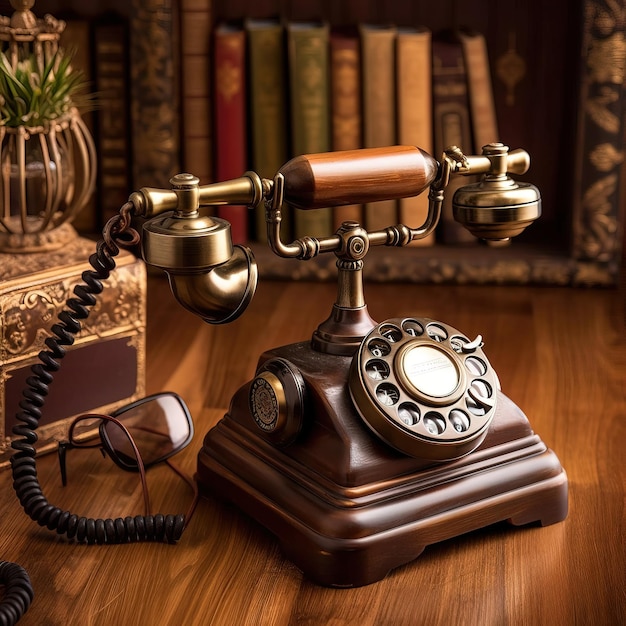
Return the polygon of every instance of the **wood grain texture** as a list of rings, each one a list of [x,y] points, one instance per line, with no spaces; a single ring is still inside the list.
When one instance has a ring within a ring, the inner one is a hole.
[[[437,161],[429,154],[416,147],[407,145],[383,147],[300,155],[283,165],[279,171],[285,178],[285,202],[299,209],[317,209],[324,206],[337,206],[365,202],[374,202],[419,194],[435,180],[438,170]],[[382,227],[394,225],[395,221],[391,220]]]
[[[203,499],[178,545],[89,546],[70,544],[28,520],[13,494],[10,472],[0,473],[0,557],[26,566],[35,588],[35,600],[20,624],[319,624],[399,625],[432,624],[536,625],[615,624],[626,622],[624,566],[624,474],[622,458],[626,401],[626,327],[624,282],[620,290],[585,290],[565,288],[365,285],[370,313],[375,320],[414,314],[443,320],[471,336],[482,333],[487,354],[506,392],[527,414],[533,428],[557,454],[569,477],[570,505],[567,520],[550,526],[511,527],[503,523],[428,547],[416,561],[394,571],[381,582],[358,589],[339,590],[313,586],[281,553],[275,538],[234,509],[211,498]],[[254,374],[257,355],[273,346],[305,340],[328,314],[336,292],[333,284],[262,282],[248,310],[238,321],[223,327],[208,326],[174,303],[165,280],[150,278],[148,318],[148,392],[171,389],[185,396],[197,426],[193,443],[176,459],[192,474],[205,431],[220,418],[234,391]],[[111,516],[141,513],[142,503],[139,481],[93,451],[72,451],[68,456],[69,487],[62,489],[55,454],[38,458],[39,479],[50,502],[81,514]],[[187,486],[165,466],[149,470],[148,479],[154,509],[167,513],[183,512],[192,498]]]

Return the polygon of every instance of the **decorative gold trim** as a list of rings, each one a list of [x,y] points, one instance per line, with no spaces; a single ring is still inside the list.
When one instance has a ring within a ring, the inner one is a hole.
[[[582,85],[580,109],[578,154],[574,179],[576,183],[572,232],[572,255],[577,264],[573,275],[575,284],[596,283],[603,269],[616,280],[621,257],[621,240],[620,223],[623,218],[623,209],[620,202],[620,179],[624,155],[624,93],[623,86],[626,62],[626,43],[624,32],[626,9],[623,4],[604,0],[586,0],[584,7],[584,27],[582,51]]]

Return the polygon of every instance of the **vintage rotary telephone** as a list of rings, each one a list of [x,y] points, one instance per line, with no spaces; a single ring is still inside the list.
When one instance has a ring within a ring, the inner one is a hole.
[[[121,520],[96,520],[74,515],[48,503],[38,483],[33,442],[43,402],[66,345],[70,345],[114,267],[119,245],[135,245],[141,239],[145,261],[166,271],[173,293],[183,306],[210,323],[224,323],[239,317],[253,296],[259,274],[251,250],[231,243],[229,222],[205,214],[200,208],[225,204],[265,206],[269,245],[278,256],[305,260],[330,251],[337,256],[338,293],[330,314],[314,332],[311,340],[270,350],[260,356],[254,379],[236,391],[225,417],[207,433],[197,459],[197,478],[201,491],[215,493],[235,504],[277,536],[285,553],[314,581],[328,586],[360,586],[383,578],[388,571],[417,557],[427,545],[503,520],[517,524],[558,522],[567,515],[567,478],[557,458],[532,431],[524,414],[501,392],[498,379],[482,349],[482,337],[471,338],[445,323],[421,317],[392,318],[379,324],[370,318],[363,296],[362,267],[370,245],[402,246],[431,233],[439,219],[444,191],[451,176],[483,174],[481,181],[456,190],[453,203],[455,217],[478,237],[499,241],[517,235],[540,215],[540,198],[536,187],[510,179],[509,172],[523,174],[529,167],[528,153],[490,143],[480,156],[464,156],[457,147],[446,150],[440,163],[417,147],[401,146],[299,156],[286,163],[271,181],[249,171],[239,179],[201,186],[191,173],[174,176],[171,190],[144,188],[132,194],[117,216],[108,222],[91,264],[60,317],[28,382],[12,445],[17,451],[11,460],[16,493],[25,510],[38,524],[93,544],[145,539],[177,541],[185,525],[184,516],[160,515]],[[283,244],[280,229],[284,202],[300,210],[418,195],[429,186],[429,212],[424,224],[414,230],[402,224],[369,233],[357,222],[345,222],[332,237],[304,237]],[[133,216],[145,219],[142,238],[133,227]]]
[[[445,152],[440,163],[418,148],[405,146],[298,156],[284,165],[271,182],[250,171],[239,179],[199,187],[197,178],[186,173],[173,178],[173,190],[142,189],[130,197],[137,213],[150,219],[143,226],[143,252],[146,262],[167,271],[173,293],[185,307],[213,324],[237,318],[253,296],[258,275],[251,251],[231,244],[229,223],[201,213],[202,205],[242,204],[254,207],[265,205],[269,245],[278,256],[305,260],[330,251],[337,256],[338,294],[329,317],[316,328],[311,340],[270,350],[259,357],[255,378],[237,391],[226,414],[207,434],[198,458],[197,477],[201,489],[228,499],[275,534],[287,555],[313,580],[329,586],[359,586],[382,578],[388,571],[417,557],[425,546],[501,520],[522,524],[538,521],[545,525],[565,519],[567,511],[567,478],[556,457],[533,432],[524,414],[501,392],[498,378],[482,349],[482,337],[471,338],[445,323],[421,317],[393,318],[378,324],[369,317],[363,294],[362,267],[370,245],[402,246],[431,233],[439,219],[444,190],[451,176],[483,174],[481,181],[459,189],[454,196],[454,217],[479,238],[499,241],[519,234],[540,215],[540,195],[533,185],[513,181],[508,172],[523,174],[530,166],[527,152],[490,143],[480,156],[465,156],[454,146]],[[345,222],[334,235],[320,238],[304,237],[289,244],[281,242],[281,213],[284,202],[300,210],[416,195],[430,186],[428,217],[417,230],[400,225],[369,233],[358,222]]]

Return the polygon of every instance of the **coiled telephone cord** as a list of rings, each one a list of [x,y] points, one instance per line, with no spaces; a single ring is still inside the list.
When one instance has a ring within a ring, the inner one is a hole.
[[[179,539],[185,526],[185,515],[160,514],[112,519],[96,519],[78,516],[49,503],[42,491],[37,475],[34,444],[37,440],[36,429],[42,414],[42,408],[54,375],[60,368],[62,359],[66,353],[64,346],[72,345],[75,337],[81,329],[80,320],[86,319],[96,302],[96,296],[103,291],[102,281],[107,279],[116,266],[114,258],[120,251],[118,244],[128,247],[139,243],[139,234],[131,226],[133,206],[129,201],[121,208],[119,214],[110,219],[103,231],[103,240],[98,242],[96,252],[88,259],[94,270],[86,270],[82,275],[83,284],[77,285],[74,290],[75,297],[67,300],[65,308],[58,316],[59,323],[54,324],[50,330],[55,335],[44,340],[47,348],[39,353],[40,363],[33,365],[20,404],[21,411],[16,416],[18,423],[11,430],[16,437],[11,444],[16,451],[11,458],[14,490],[25,512],[41,526],[45,526],[70,539],[91,544],[109,544],[149,540],[173,543]]]
[[[4,596],[0,602],[0,626],[11,626],[16,624],[29,607],[32,601],[34,595],[28,574],[20,565],[6,561],[0,561],[0,585],[4,585]]]

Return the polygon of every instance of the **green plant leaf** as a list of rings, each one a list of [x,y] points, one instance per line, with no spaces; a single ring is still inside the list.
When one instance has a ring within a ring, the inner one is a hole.
[[[18,126],[28,124],[41,124],[59,117],[68,111],[74,104],[73,100],[85,86],[84,76],[81,72],[73,70],[71,66],[72,55],[67,54],[61,48],[48,59],[42,68],[34,54],[19,62],[14,69],[5,53],[0,52],[0,123],[10,126]]]

